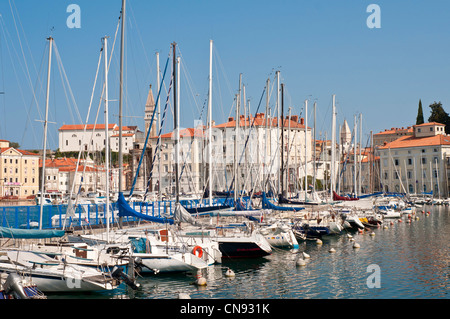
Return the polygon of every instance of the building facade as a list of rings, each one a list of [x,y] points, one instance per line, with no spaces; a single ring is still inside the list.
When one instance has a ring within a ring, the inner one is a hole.
[[[447,170],[450,156],[450,136],[445,135],[445,125],[433,122],[413,126],[413,135],[405,135],[389,143],[385,143],[379,147],[381,179],[384,191],[395,192],[402,192],[412,194],[416,194],[433,192],[434,196],[448,197],[449,182]]]
[[[21,199],[25,199],[29,196],[36,195],[39,190],[39,155],[34,153],[9,147],[9,141],[1,140],[0,145],[0,197],[11,197]]]

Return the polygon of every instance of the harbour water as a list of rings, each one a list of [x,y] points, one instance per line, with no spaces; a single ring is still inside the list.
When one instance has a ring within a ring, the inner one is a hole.
[[[193,299],[393,299],[449,299],[450,277],[450,208],[446,206],[424,206],[425,213],[417,212],[418,219],[412,218],[409,224],[407,214],[401,218],[401,222],[395,219],[385,221],[383,226],[372,231],[361,233],[351,233],[355,241],[351,242],[347,234],[324,237],[322,246],[313,241],[301,242],[298,250],[287,250],[275,249],[271,255],[260,259],[233,260],[209,267],[203,274],[207,281],[207,285],[202,287],[194,286],[195,274],[149,275],[137,279],[143,288],[138,292],[129,291],[125,286],[107,293],[95,293],[79,295],[63,294],[47,294],[48,299],[176,299],[180,293],[186,293]],[[310,255],[304,267],[297,267],[296,260],[303,251]],[[225,276],[227,268],[233,269],[235,276],[230,278]],[[353,249],[353,242],[360,244],[360,249]],[[335,253],[328,252],[334,247]]]

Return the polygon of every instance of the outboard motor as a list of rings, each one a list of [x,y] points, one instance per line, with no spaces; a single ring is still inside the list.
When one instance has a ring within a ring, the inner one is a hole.
[[[122,268],[118,267],[119,266],[114,266],[113,270],[111,272],[111,276],[126,283],[128,286],[135,290],[139,289],[140,288],[140,284],[135,282],[134,280],[129,277],[131,276],[129,276],[123,272]]]
[[[17,299],[30,299],[25,292],[22,283],[21,277],[16,273],[10,273],[7,278],[3,286],[6,293],[9,294],[13,293]]]

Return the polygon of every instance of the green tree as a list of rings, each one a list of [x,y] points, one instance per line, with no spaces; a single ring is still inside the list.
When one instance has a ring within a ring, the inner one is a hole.
[[[435,122],[443,124],[445,124],[445,132],[446,134],[450,134],[450,117],[448,113],[446,113],[442,106],[442,102],[435,102],[429,106],[431,109],[431,114],[428,120],[430,122]]]
[[[416,125],[423,124],[424,122],[423,112],[421,98],[419,101],[418,113],[416,119]]]

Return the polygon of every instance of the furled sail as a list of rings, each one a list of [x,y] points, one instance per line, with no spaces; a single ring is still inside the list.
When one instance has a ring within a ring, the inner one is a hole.
[[[263,191],[262,197],[263,195],[262,202],[262,208],[277,210],[284,211],[298,211],[306,209],[303,207],[295,207],[281,206],[277,206],[275,205],[267,199],[266,195]]]
[[[140,213],[131,208],[127,202],[126,201],[124,196],[122,192],[120,194],[119,192],[118,202],[117,200],[119,211],[119,217],[125,217],[127,216],[134,217],[145,220],[153,222],[162,223],[166,223],[173,224],[175,220],[169,218],[152,216]]]

